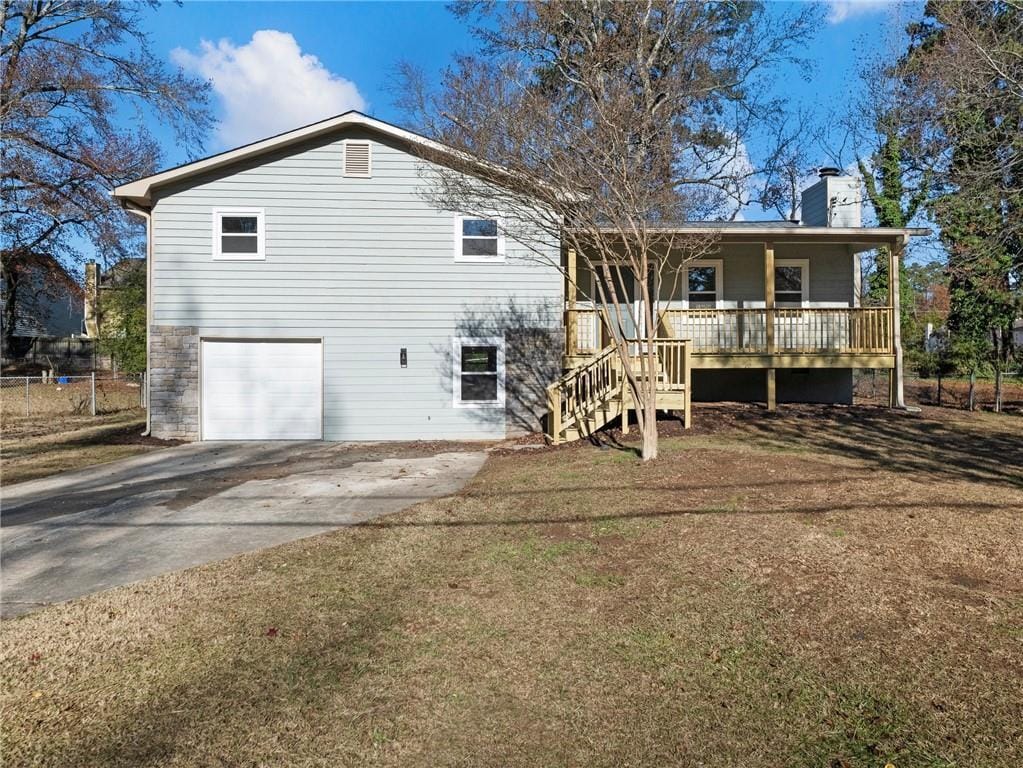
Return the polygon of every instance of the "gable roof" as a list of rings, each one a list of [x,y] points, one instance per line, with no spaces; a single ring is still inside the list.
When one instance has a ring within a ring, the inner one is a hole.
[[[198,160],[165,170],[153,175],[141,178],[116,187],[111,192],[115,198],[148,207],[151,202],[152,191],[156,187],[214,170],[307,140],[352,127],[365,128],[391,138],[437,152],[459,154],[454,149],[410,131],[353,110],[336,116]]]

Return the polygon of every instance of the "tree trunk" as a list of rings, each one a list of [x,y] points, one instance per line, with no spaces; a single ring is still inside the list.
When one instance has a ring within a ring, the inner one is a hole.
[[[656,402],[650,401],[644,405],[646,423],[643,431],[642,452],[641,457],[644,462],[656,459],[658,456],[658,437],[656,411]]]
[[[2,353],[6,356],[10,356],[12,340],[15,334],[15,326],[17,318],[17,305],[18,285],[19,281],[13,269],[6,269],[6,263],[3,272],[3,278],[5,283],[3,315],[2,320],[3,329],[2,336]]]
[[[1002,390],[1002,336],[1001,329],[997,329],[993,332],[995,344],[995,362],[994,360],[995,376],[994,410],[997,414],[1001,412]]]
[[[937,372],[937,406],[942,407],[942,373],[940,365]]]
[[[968,409],[971,413],[975,408],[975,395],[976,373],[975,369],[971,369],[970,373],[968,395]]]

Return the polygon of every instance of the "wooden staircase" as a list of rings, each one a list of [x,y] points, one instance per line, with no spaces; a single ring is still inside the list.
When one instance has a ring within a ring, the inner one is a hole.
[[[547,437],[554,444],[592,436],[615,418],[622,417],[623,432],[628,433],[628,411],[636,406],[615,345],[609,345],[587,361],[569,370],[547,389],[548,404]],[[685,429],[690,426],[691,406],[691,375],[690,342],[686,340],[667,338],[655,340],[657,367],[653,374],[657,380],[657,408],[682,411]],[[631,361],[632,370],[638,372],[643,368],[638,357]],[[630,342],[637,345],[644,342]]]

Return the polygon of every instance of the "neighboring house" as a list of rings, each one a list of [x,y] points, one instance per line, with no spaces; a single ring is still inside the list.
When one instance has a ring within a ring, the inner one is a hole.
[[[104,297],[108,297],[134,275],[142,273],[143,280],[146,267],[145,260],[140,258],[123,258],[104,271],[96,262],[88,262],[85,266],[84,326],[86,335],[92,338],[99,338],[101,325],[108,301],[104,302]]]
[[[121,186],[114,192],[126,207],[149,220],[151,429],[156,436],[189,439],[322,439],[335,440],[488,439],[542,426],[558,440],[598,427],[621,407],[620,379],[595,309],[567,285],[587,285],[575,253],[552,242],[542,259],[500,234],[499,219],[471,219],[430,206],[422,188],[430,182],[429,165],[415,149],[430,140],[358,113],[353,112]],[[789,222],[678,224],[677,232],[713,230],[721,243],[716,257],[688,264],[682,294],[663,305],[665,407],[686,408],[690,394],[700,399],[850,402],[855,367],[895,368],[899,364],[897,312],[855,306],[858,253],[889,244],[896,256],[914,230],[850,227],[849,180],[829,175],[807,193],[804,217],[816,216],[833,225],[801,226]],[[625,313],[639,317],[631,303]]]
[[[1014,348],[1018,350],[1023,350],[1023,318],[1016,320],[1013,325],[1013,333],[1012,335]]]
[[[31,346],[33,340],[41,338],[63,338],[80,335],[83,330],[83,289],[76,280],[58,260],[47,254],[34,254],[28,258],[17,263],[14,275],[15,285],[9,285],[6,276],[0,283],[0,314],[3,324],[3,340],[10,340],[11,349],[4,351],[7,356],[18,356]],[[13,290],[14,299],[13,313],[8,305]],[[14,327],[7,329],[9,323]]]

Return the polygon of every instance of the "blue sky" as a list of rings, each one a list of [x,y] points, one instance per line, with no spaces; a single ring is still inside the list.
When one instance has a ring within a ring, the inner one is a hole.
[[[473,51],[476,43],[465,26],[440,2],[185,2],[181,7],[168,3],[146,14],[145,19],[155,54],[193,74],[213,81],[213,107],[219,123],[199,155],[209,154],[318,120],[354,108],[392,122],[401,122],[391,91],[396,63],[407,59],[435,77],[456,53]],[[923,2],[896,3],[885,0],[821,0],[825,20],[803,55],[812,62],[809,68],[788,67],[778,73],[774,88],[797,104],[820,112],[841,112],[856,97],[861,84],[857,74],[859,61],[886,52],[895,56],[904,45],[902,33],[906,23],[922,14]],[[190,160],[190,149],[176,145],[169,131],[149,125],[163,147],[164,168]],[[807,169],[830,162],[818,147],[806,147]],[[777,214],[753,208],[743,212],[746,218],[777,218]],[[771,11],[791,10],[791,3],[770,3]],[[748,150],[755,156],[759,148],[751,145]]]
[[[185,2],[183,6],[165,5],[146,15],[155,53],[195,75],[212,79],[215,88],[214,109],[222,123],[206,143],[205,152],[214,152],[355,107],[386,120],[399,121],[390,87],[396,63],[406,58],[430,73],[438,73],[455,53],[472,51],[475,43],[464,26],[439,2]],[[778,88],[797,102],[831,107],[855,96],[857,59],[878,50],[923,4],[898,5],[877,0],[834,0],[823,3],[827,18],[806,54],[814,64],[807,72],[794,68],[779,73]],[[188,160],[187,148],[175,146],[164,132],[156,131],[163,144],[166,166]],[[782,10],[788,3],[776,3],[772,7]],[[808,158],[810,166],[824,158]]]

